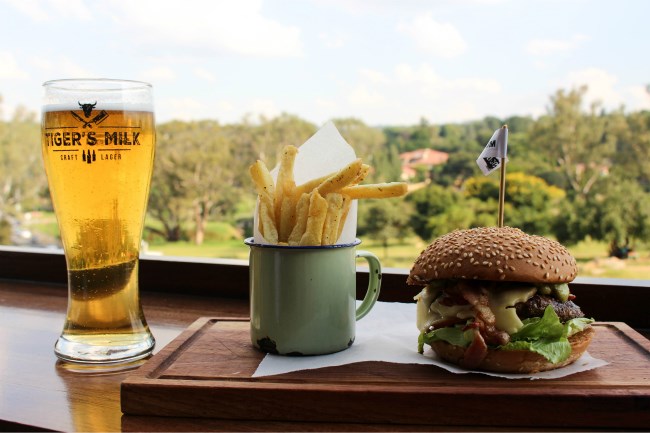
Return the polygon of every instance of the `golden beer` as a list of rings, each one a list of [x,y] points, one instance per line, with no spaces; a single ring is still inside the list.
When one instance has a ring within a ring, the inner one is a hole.
[[[142,358],[153,349],[154,342],[140,305],[138,281],[138,258],[154,157],[155,139],[154,116],[152,111],[105,103],[86,98],[66,107],[55,104],[44,107],[42,122],[42,151],[51,195],[59,226],[68,269],[69,298],[67,315],[63,331],[55,346],[56,355],[65,360],[88,363],[116,363]]]

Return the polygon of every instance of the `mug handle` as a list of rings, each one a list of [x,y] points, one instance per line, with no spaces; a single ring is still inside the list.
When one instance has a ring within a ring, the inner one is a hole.
[[[363,250],[356,251],[356,258],[363,258],[368,262],[369,268],[369,285],[364,299],[356,310],[356,320],[359,320],[369,313],[379,297],[381,282],[381,264],[378,258],[371,252]]]

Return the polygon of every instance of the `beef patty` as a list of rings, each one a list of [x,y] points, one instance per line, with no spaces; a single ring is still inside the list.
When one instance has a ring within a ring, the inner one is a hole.
[[[534,317],[539,317],[543,316],[544,311],[548,305],[551,305],[561,322],[563,323],[571,319],[584,317],[584,313],[581,311],[580,307],[571,301],[562,302],[552,297],[537,294],[525,302],[517,303],[515,306],[517,314],[520,319],[524,319]]]

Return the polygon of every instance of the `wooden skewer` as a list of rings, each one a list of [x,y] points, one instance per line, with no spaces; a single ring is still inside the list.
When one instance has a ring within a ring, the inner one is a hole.
[[[506,159],[505,155],[501,158],[500,175],[499,196],[498,219],[498,227],[503,227],[504,223],[504,213],[505,191],[506,163]],[[505,125],[501,128],[507,130],[507,125]]]

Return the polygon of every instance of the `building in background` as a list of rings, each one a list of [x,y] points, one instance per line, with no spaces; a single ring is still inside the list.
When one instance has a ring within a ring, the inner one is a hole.
[[[400,154],[400,158],[402,163],[401,180],[408,181],[417,178],[419,173],[428,173],[435,166],[446,163],[449,157],[448,153],[439,151],[432,149],[418,149],[413,151]]]

